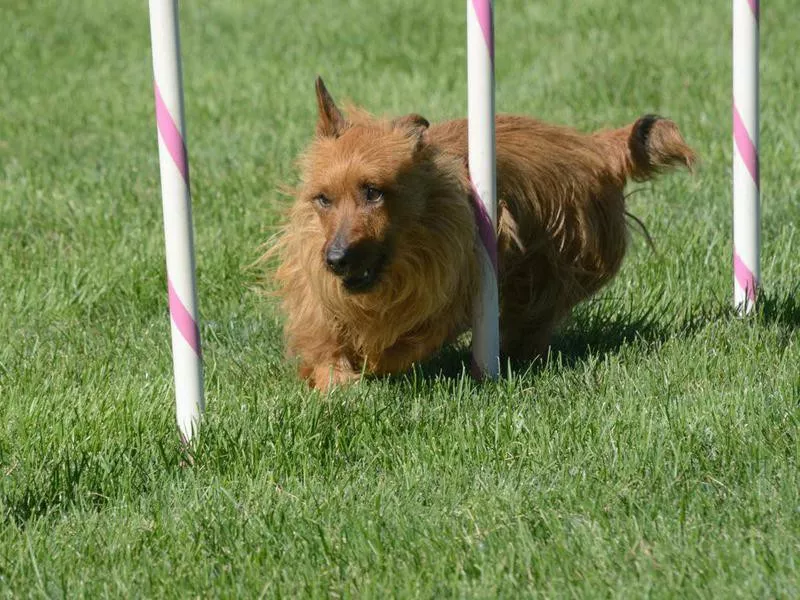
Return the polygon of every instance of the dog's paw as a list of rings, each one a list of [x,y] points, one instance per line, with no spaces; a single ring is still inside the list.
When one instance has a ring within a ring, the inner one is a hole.
[[[338,365],[321,365],[311,369],[311,373],[308,379],[312,387],[322,392],[327,392],[336,387],[357,383],[360,379],[360,374],[349,368],[343,368]]]

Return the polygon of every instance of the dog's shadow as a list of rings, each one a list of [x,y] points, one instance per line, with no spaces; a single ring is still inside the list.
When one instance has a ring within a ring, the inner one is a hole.
[[[636,343],[646,348],[657,348],[660,344],[669,340],[690,338],[711,322],[740,319],[735,310],[727,303],[715,302],[678,310],[674,302],[662,301],[639,307],[620,308],[617,299],[606,297],[580,306],[566,324],[555,334],[548,356],[531,361],[506,361],[500,371],[516,373],[538,372],[546,367],[547,362],[553,362],[564,368],[573,368],[591,357],[619,353],[623,347]],[[777,325],[792,332],[800,327],[800,286],[785,293],[761,294],[754,314],[747,318],[753,326]],[[470,362],[469,335],[443,350],[426,362],[416,366],[412,376],[425,380],[450,379],[457,378],[468,372]],[[397,382],[407,381],[408,375],[389,378]]]
[[[517,374],[538,372],[545,368],[548,362],[554,362],[565,368],[571,368],[593,356],[619,352],[623,346],[639,341],[644,343],[664,341],[679,334],[664,323],[664,317],[654,311],[605,313],[599,308],[592,307],[579,310],[559,330],[554,337],[548,355],[529,361],[501,359],[501,376],[510,372]],[[470,339],[468,335],[444,349],[430,360],[415,367],[415,376],[425,380],[456,378],[467,372],[470,361]]]
[[[501,375],[508,373],[535,373],[545,368],[548,361],[554,361],[569,369],[590,356],[617,352],[625,345],[637,340],[652,342],[667,339],[676,333],[664,324],[663,309],[657,313],[650,309],[639,313],[614,311],[604,311],[602,306],[607,302],[600,302],[581,307],[557,333],[554,337],[548,355],[529,361],[501,359]],[[465,335],[454,344],[445,348],[429,360],[415,366],[413,377],[424,380],[432,380],[457,378],[469,372],[470,356],[470,335]],[[409,374],[390,378],[398,383],[406,380]]]

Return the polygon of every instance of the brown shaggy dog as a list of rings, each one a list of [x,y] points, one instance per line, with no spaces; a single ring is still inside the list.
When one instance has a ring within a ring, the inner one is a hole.
[[[316,89],[319,112],[316,136],[300,162],[301,178],[288,222],[268,255],[277,255],[281,263],[274,274],[287,318],[285,330],[288,354],[300,358],[299,374],[319,389],[358,378],[361,373],[397,373],[426,358],[469,328],[478,281],[476,229],[467,166],[467,122],[463,119],[430,126],[419,114],[391,120],[374,118],[354,108],[344,117],[319,78]],[[500,326],[502,354],[515,359],[534,358],[547,350],[553,329],[577,303],[595,293],[617,273],[626,251],[627,232],[623,189],[628,179],[645,180],[674,165],[692,166],[695,156],[672,121],[648,115],[623,128],[586,134],[519,116],[500,115],[496,120]]]

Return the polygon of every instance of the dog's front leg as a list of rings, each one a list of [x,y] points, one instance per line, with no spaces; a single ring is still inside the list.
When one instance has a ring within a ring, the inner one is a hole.
[[[432,323],[416,330],[405,339],[400,339],[392,346],[384,351],[374,365],[371,365],[371,370],[377,374],[398,374],[406,371],[411,368],[413,364],[423,361],[437,352],[450,338],[450,324],[444,320],[443,324],[436,325]]]
[[[360,373],[353,368],[349,360],[343,356],[337,359],[332,357],[330,361],[322,361],[314,365],[303,364],[298,371],[301,377],[307,380],[312,387],[326,393],[333,387],[355,382],[360,378]]]

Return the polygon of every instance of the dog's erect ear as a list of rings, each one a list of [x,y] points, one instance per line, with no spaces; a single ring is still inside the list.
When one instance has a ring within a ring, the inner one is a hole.
[[[317,77],[316,82],[316,95],[318,106],[318,111],[317,134],[321,136],[337,136],[341,133],[345,126],[345,120],[340,110],[335,104],[333,99],[327,90],[321,77]]]
[[[394,119],[392,123],[393,128],[405,131],[409,136],[413,136],[416,140],[418,150],[423,144],[425,131],[429,128],[430,124],[427,119],[416,113],[413,113]]]

